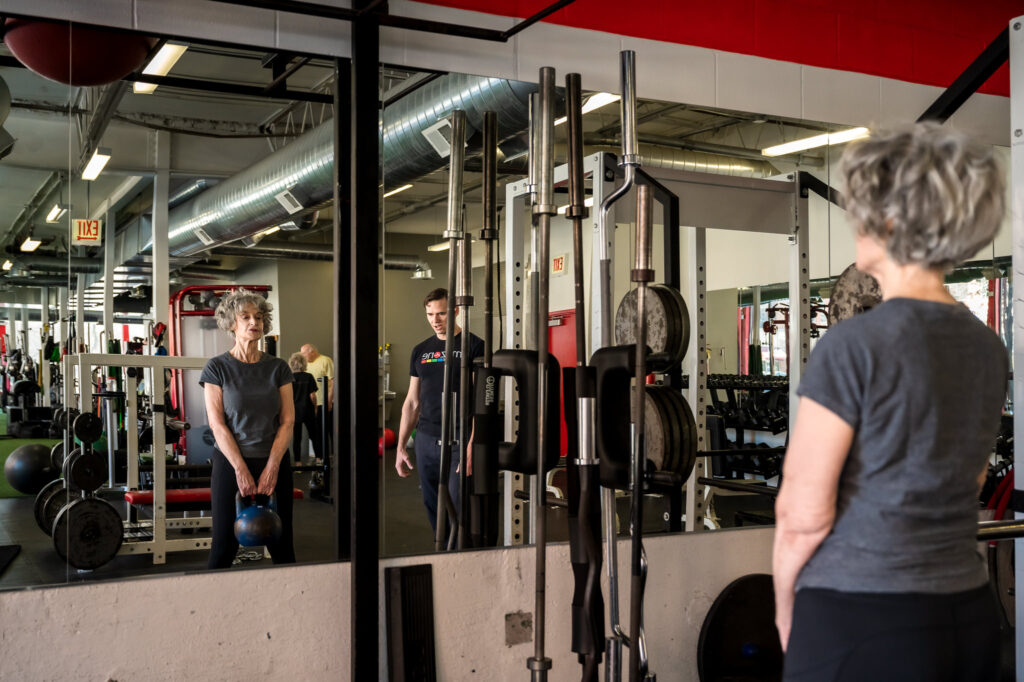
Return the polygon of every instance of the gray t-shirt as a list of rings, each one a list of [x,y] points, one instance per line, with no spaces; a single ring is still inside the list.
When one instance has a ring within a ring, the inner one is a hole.
[[[256,363],[245,363],[226,352],[210,359],[202,371],[199,383],[203,387],[207,382],[221,387],[225,420],[244,458],[251,459],[268,457],[280,423],[280,387],[293,381],[292,372],[283,360],[265,353]]]
[[[797,392],[829,409],[854,428],[854,439],[839,481],[834,528],[802,570],[796,588],[813,587],[852,592],[952,593],[974,589],[988,580],[976,543],[978,479],[995,439],[1008,382],[1008,354],[1000,339],[964,306],[899,297],[838,324],[819,340]]]

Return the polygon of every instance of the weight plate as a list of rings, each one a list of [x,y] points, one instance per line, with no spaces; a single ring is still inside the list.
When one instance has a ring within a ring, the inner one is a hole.
[[[685,357],[688,348],[690,337],[690,318],[687,305],[680,292],[673,288],[662,284],[654,285],[673,302],[678,315],[676,319],[679,325],[678,345],[678,353],[674,365],[680,365]]]
[[[107,463],[96,451],[90,451],[81,454],[72,461],[68,470],[68,482],[76,489],[93,492],[98,489],[107,479]]]
[[[52,517],[48,526],[45,521],[44,510],[49,496],[56,490],[63,490],[65,482],[61,479],[57,479],[45,485],[35,497],[34,508],[34,516],[38,526],[45,532],[49,533],[52,526]]]
[[[76,459],[81,455],[82,449],[78,447],[72,449],[68,456],[64,458],[62,469],[62,476],[70,485],[71,483],[69,476],[70,467],[74,461]]]
[[[661,396],[667,416],[673,427],[673,434],[672,447],[667,467],[668,471],[679,473],[684,462],[683,444],[688,433],[688,427],[682,411],[679,407],[679,393],[674,389],[665,385],[661,392]]]
[[[76,437],[84,443],[94,443],[102,436],[103,430],[102,421],[95,415],[91,413],[82,413],[75,418],[73,424],[73,430]]]
[[[55,444],[51,450],[50,457],[51,455],[51,462],[55,470],[63,470],[64,454],[64,443],[62,441]]]
[[[721,682],[741,680],[781,680],[783,658],[777,629],[774,624],[775,610],[772,576],[765,574],[751,574],[739,578],[728,585],[716,599],[709,610],[699,634],[697,666],[700,682]]]
[[[647,345],[653,353],[666,353],[671,343],[668,316],[672,314],[665,306],[661,297],[648,291],[646,298],[647,340]],[[627,293],[620,303],[616,315],[614,325],[615,335],[617,343],[621,345],[632,344],[636,342],[637,294],[638,289],[634,288]]]
[[[645,428],[645,447],[647,459],[652,466],[652,470],[657,471],[663,469],[667,452],[670,445],[670,432],[659,400],[655,395],[656,391],[645,391],[645,410],[644,414]]]
[[[53,528],[54,545],[59,556],[76,569],[93,570],[107,563],[117,555],[123,541],[124,527],[119,513],[111,504],[98,498],[83,498],[75,501],[63,508],[57,516]]]
[[[673,413],[672,409],[667,400],[666,394],[670,389],[663,386],[648,386],[648,393],[657,405],[660,415],[661,425],[665,438],[665,450],[658,470],[665,471],[673,471],[677,448],[680,437],[678,420]]]
[[[872,276],[857,269],[852,263],[841,273],[833,287],[829,302],[829,323],[832,325],[879,305],[882,300],[880,288],[877,282]]]
[[[53,525],[55,520],[62,508],[79,498],[77,493],[62,485],[59,487],[52,489],[45,499],[41,501],[41,508],[39,522],[41,527],[47,535],[52,534]]]
[[[664,286],[660,285],[651,285],[649,288],[649,293],[659,298],[661,302],[661,307],[670,313],[675,307],[675,303],[666,291]],[[681,323],[677,316],[672,314],[667,314],[666,318],[669,341],[666,343],[674,348],[676,340],[680,338],[681,328]],[[671,352],[671,348],[667,348],[660,357],[656,357],[652,359],[655,364],[660,363],[671,369],[674,358]]]

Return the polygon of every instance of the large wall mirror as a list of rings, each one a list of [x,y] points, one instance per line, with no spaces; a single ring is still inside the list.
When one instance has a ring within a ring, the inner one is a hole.
[[[0,449],[8,473],[0,490],[0,544],[4,544],[0,589],[206,570],[211,543],[211,462],[216,444],[199,381],[204,362],[233,348],[235,337],[218,327],[214,310],[238,285],[247,287],[272,307],[272,329],[254,336],[254,349],[304,372],[305,395],[294,403],[302,419],[286,443],[293,470],[287,473],[296,561],[327,561],[334,557],[333,500],[330,482],[331,446],[323,448],[323,407],[334,386],[316,379],[334,375],[329,360],[333,341],[332,279],[334,60],[327,58],[105,30],[67,23],[8,18],[0,54],[0,119],[7,134],[0,161],[2,378],[5,421]],[[272,566],[270,555],[254,543],[228,559],[237,568]],[[117,362],[79,361],[104,352],[118,356]],[[61,424],[73,426],[67,443]]]
[[[790,422],[790,376],[836,319],[829,309],[836,287],[848,288],[850,277],[839,277],[855,260],[853,232],[840,203],[839,162],[845,140],[855,139],[871,121],[828,122],[641,99],[636,114],[644,170],[683,200],[677,255],[667,258],[665,197],[655,196],[655,264],[658,282],[675,281],[684,298],[697,258],[687,234],[703,228],[706,301],[703,313],[706,332],[702,345],[691,343],[688,358],[707,375],[705,439],[697,449],[717,453],[704,460],[700,475],[715,482],[699,486],[705,530],[774,524],[773,504]],[[434,493],[423,490],[437,485],[436,461],[419,462],[415,447],[436,448],[438,424],[423,438],[423,415],[403,414],[413,373],[418,402],[440,403],[440,394],[423,395],[420,374],[441,361],[442,345],[424,299],[433,289],[449,286],[450,112],[465,109],[467,124],[461,215],[471,251],[473,308],[468,312],[469,330],[479,336],[491,326],[496,348],[515,348],[518,338],[507,330],[522,328],[525,348],[535,332],[528,286],[508,261],[514,239],[527,259],[530,252],[529,217],[523,216],[517,236],[511,237],[518,188],[526,182],[530,96],[537,84],[462,74],[383,69],[390,79],[382,82],[383,162],[381,236],[384,247],[380,314],[381,496],[381,548],[384,555],[434,552]],[[950,275],[950,290],[1007,337],[1009,223],[993,249]],[[547,327],[552,349],[563,366],[575,364],[571,225],[562,212],[552,222],[550,314]],[[493,314],[484,315],[486,240],[481,240],[484,111],[497,112],[497,191],[500,237],[494,249]],[[616,94],[588,91],[584,82],[584,157],[620,152],[620,117]],[[530,543],[527,477],[509,470],[501,474],[497,546]],[[633,251],[633,192],[616,207],[613,306],[627,295]],[[645,532],[672,532],[684,526],[681,501],[660,493],[645,500]],[[549,481],[548,540],[568,540],[564,459]],[[588,326],[592,325],[591,224],[588,218],[584,251]],[[689,383],[687,362],[652,380],[684,389]],[[616,183],[614,158],[597,193],[591,175],[587,176],[588,205]],[[790,285],[795,273],[808,295],[804,313],[793,306]],[[556,166],[566,162],[565,127],[555,127]],[[619,493],[619,531],[627,533],[628,499]],[[817,137],[816,144],[765,153],[765,149]],[[515,414],[519,396],[503,392],[502,411]],[[702,222],[687,223],[688,204],[701,206]],[[564,182],[556,188],[556,204],[568,202]],[[782,197],[767,204],[760,198],[769,190]],[[466,328],[467,310],[459,310],[459,327]],[[728,197],[732,206],[715,205],[717,196]],[[799,223],[802,239],[791,238]],[[515,297],[523,289],[522,309]],[[691,311],[699,302],[686,299]],[[457,442],[458,421],[451,428]]]

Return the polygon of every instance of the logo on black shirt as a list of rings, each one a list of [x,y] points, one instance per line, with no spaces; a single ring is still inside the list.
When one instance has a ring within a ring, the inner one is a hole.
[[[435,351],[433,352],[427,352],[422,354],[420,364],[443,363],[445,359],[445,351]],[[461,358],[461,350],[454,350],[454,357]]]

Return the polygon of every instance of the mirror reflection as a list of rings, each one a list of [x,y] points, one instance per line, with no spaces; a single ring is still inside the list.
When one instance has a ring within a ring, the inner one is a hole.
[[[221,568],[333,559],[333,502],[329,482],[334,445],[325,433],[334,391],[332,277],[333,62],[313,56],[273,53],[21,19],[9,21],[0,59],[0,75],[10,95],[0,138],[3,268],[0,299],[4,434],[0,447],[6,470],[0,494],[2,557],[0,588]],[[119,57],[97,61],[79,48],[99,39]]]

